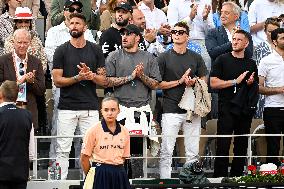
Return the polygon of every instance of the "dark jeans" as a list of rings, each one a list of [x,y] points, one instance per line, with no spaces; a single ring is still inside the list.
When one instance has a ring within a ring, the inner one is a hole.
[[[27,187],[27,183],[26,181],[24,182],[6,181],[0,181],[0,189],[26,189]]]
[[[234,133],[234,135],[238,135],[247,134],[250,132],[252,117],[248,117],[244,115],[240,116],[236,116],[229,111],[231,107],[230,103],[219,103],[219,107],[217,127],[217,135],[230,135]],[[227,177],[228,175],[229,157],[216,157],[214,165],[214,177]],[[247,156],[248,138],[246,137],[234,137],[234,147],[233,151],[235,156]],[[229,156],[229,152],[231,141],[231,137],[221,138],[217,138],[217,145],[216,156]],[[231,167],[230,176],[241,176],[243,173],[243,169],[247,158],[234,157],[232,163]]]
[[[271,107],[272,108],[266,107],[268,108],[264,108],[263,118],[265,127],[265,130],[266,134],[279,134],[284,133],[284,106],[283,108]],[[280,142],[281,136],[275,136],[271,137],[267,136],[266,138],[267,142],[267,156],[279,156],[280,144]],[[267,163],[274,163],[274,164],[279,166],[280,163],[278,158],[276,157],[267,157],[266,160]]]

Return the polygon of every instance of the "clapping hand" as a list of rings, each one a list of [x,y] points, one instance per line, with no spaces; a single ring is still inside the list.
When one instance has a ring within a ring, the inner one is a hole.
[[[135,68],[136,72],[136,76],[140,78],[144,73],[144,68],[143,63],[139,63]]]
[[[207,20],[209,14],[211,10],[211,6],[206,4],[202,13],[203,21]]]
[[[254,76],[255,72],[253,72],[250,76],[248,80],[246,80],[247,84],[247,85],[251,85],[254,81]]]
[[[31,71],[33,72],[29,72],[25,74],[25,79],[27,83],[34,83],[35,79],[35,76],[36,70]]]
[[[78,75],[78,79],[79,81],[84,80],[93,80],[96,75],[96,74],[92,72],[88,66],[84,63],[80,62],[80,64],[76,66],[80,69],[78,70],[80,70]]]

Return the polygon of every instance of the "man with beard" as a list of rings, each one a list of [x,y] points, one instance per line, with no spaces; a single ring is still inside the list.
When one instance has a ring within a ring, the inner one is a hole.
[[[146,29],[146,22],[145,17],[142,11],[137,8],[135,8],[134,10],[133,8],[132,19],[130,22],[138,27],[140,31],[143,36],[140,40],[139,46],[139,50],[140,49],[144,50],[144,45],[148,52],[155,54],[153,55],[157,55],[160,53],[164,51],[164,49],[163,45],[159,43],[159,40],[156,40],[157,34],[157,30],[155,29]]]
[[[233,34],[232,41],[232,52],[226,53],[218,57],[216,60],[211,73],[210,83],[212,88],[219,90],[218,97],[218,105],[219,110],[218,114],[217,131],[217,135],[230,135],[234,133],[234,135],[245,135],[250,132],[251,122],[258,99],[257,68],[255,61],[245,56],[245,50],[249,44],[250,35],[243,30],[238,30]],[[228,177],[229,156],[228,158],[231,141],[231,137],[217,137],[217,145],[216,156],[223,156],[221,157],[216,157],[214,167],[214,177]],[[247,137],[234,137],[234,147],[233,151],[235,156],[246,156],[248,143],[247,141]],[[232,163],[230,173],[230,177],[239,176],[243,175],[243,170],[245,163],[245,157],[234,157]]]
[[[70,15],[70,25],[69,25],[71,40],[58,47],[55,51],[53,59],[53,76],[55,85],[60,88],[60,95],[58,107],[57,134],[61,136],[68,135],[73,135],[77,126],[78,126],[82,135],[84,135],[87,129],[95,122],[99,121],[98,102],[98,98],[96,92],[96,84],[103,85],[105,81],[104,58],[100,47],[84,39],[84,34],[87,29],[86,18],[81,14],[75,13]],[[72,143],[72,138],[58,138],[57,143],[56,156],[56,160],[60,165],[62,169],[62,180],[67,178],[69,164],[68,159]]]
[[[122,28],[127,26],[132,15],[133,10],[130,4],[126,2],[127,3],[122,2],[114,9],[115,11],[115,21],[110,28],[103,32],[100,38],[100,42],[99,43],[102,48],[105,57],[107,57],[109,53],[116,50],[121,48],[121,42],[122,44],[120,33],[120,31]]]
[[[48,30],[45,42],[45,52],[46,52],[49,63],[49,68],[52,69],[53,65],[53,59],[54,53],[57,47],[63,44],[71,39],[70,30],[69,32],[70,19],[70,15],[75,12],[79,13],[80,7],[84,6],[79,2],[81,1],[74,1],[70,5],[70,1],[68,1],[68,4],[66,1],[66,5],[63,13],[65,18],[64,22],[63,22],[59,25],[52,27]],[[53,86],[53,90],[52,91],[54,103],[52,121],[52,126],[51,135],[55,136],[57,131],[58,104],[59,100],[60,92],[60,88]],[[76,138],[78,139],[74,139],[75,153],[75,157],[79,157],[80,156],[81,138]],[[49,156],[54,160],[56,155],[55,152],[56,139],[52,139],[51,142]],[[96,43],[91,32],[88,28],[84,33],[85,40]],[[75,149],[79,149],[78,151]]]
[[[284,54],[284,28],[279,28],[271,31],[271,39],[274,45],[275,49],[272,53],[262,59],[261,60],[259,66],[259,92],[265,96],[265,104],[264,108],[263,117],[265,128],[265,132],[268,134],[279,134],[284,133],[284,95],[284,79],[283,74],[284,66],[284,62],[283,58]],[[279,156],[280,144],[281,136],[266,136],[267,144],[267,156],[275,156],[273,157],[267,157],[266,160],[269,163],[273,163],[279,166],[280,162],[277,156]]]
[[[108,87],[114,87],[114,96],[119,99],[120,108],[121,112],[118,116],[117,120],[121,122],[132,134],[148,134],[149,128],[153,115],[149,104],[151,100],[151,91],[156,88],[161,79],[158,66],[154,56],[148,52],[140,50],[138,46],[140,39],[140,32],[137,26],[130,24],[121,30],[122,40],[122,46],[123,48],[110,53],[106,61],[106,68],[108,79]],[[131,138],[131,154],[142,154],[143,151],[142,138]]]

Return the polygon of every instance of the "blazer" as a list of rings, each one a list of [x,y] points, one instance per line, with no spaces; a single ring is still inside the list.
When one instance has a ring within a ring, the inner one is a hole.
[[[45,79],[43,70],[42,65],[39,59],[33,56],[28,54],[27,72],[31,72],[34,70],[36,70],[35,74],[36,76],[35,80],[33,84],[27,83],[27,109],[31,111],[33,120],[34,128],[37,129],[38,127],[38,113],[36,99],[36,95],[40,96],[44,95],[45,91]],[[16,81],[16,73],[14,67],[12,53],[11,53],[1,56],[0,57],[0,84],[6,80]]]
[[[18,108],[13,104],[8,104],[0,107],[0,182],[4,181],[23,182],[28,180],[29,172],[29,146],[30,134],[32,127],[32,117],[29,111],[24,109]]]
[[[205,40],[205,44],[209,55],[211,57],[212,63],[212,67],[214,63],[214,62],[217,57],[221,55],[232,51],[232,45],[228,38],[228,36],[224,26],[219,26],[221,27],[214,28],[210,30],[206,36]],[[252,58],[253,54],[253,43],[252,38],[250,35],[249,43],[248,47],[245,50],[245,57],[248,58]]]

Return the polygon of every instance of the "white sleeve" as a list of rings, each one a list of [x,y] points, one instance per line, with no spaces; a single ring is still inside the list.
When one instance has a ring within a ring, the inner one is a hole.
[[[29,148],[29,160],[30,160],[34,159],[35,153],[35,147],[34,132],[34,128],[32,125],[32,128],[30,132]]]
[[[267,57],[263,58],[260,60],[260,62],[258,68],[258,75],[263,77],[267,77],[267,70],[268,72],[266,62]]]
[[[87,29],[84,35],[85,39],[96,44],[96,42],[92,33],[91,30],[88,29],[88,31]]]
[[[177,7],[179,2],[176,0],[170,0],[168,7],[167,15],[168,21],[170,26],[173,26],[175,24],[179,21],[178,12],[178,7]]]
[[[257,19],[256,4],[254,0],[250,6],[248,13],[248,15],[249,25],[252,26],[256,24],[257,23]]]
[[[52,63],[53,61],[53,57],[55,50],[58,45],[58,43],[57,45],[55,38],[56,40],[53,30],[53,28],[50,28],[47,33],[46,39],[45,42],[45,47],[44,49],[47,56],[48,62]],[[48,68],[51,69],[52,69],[52,67]]]

